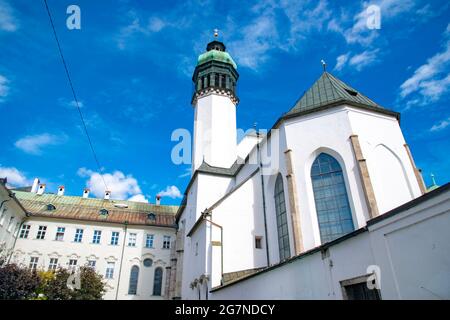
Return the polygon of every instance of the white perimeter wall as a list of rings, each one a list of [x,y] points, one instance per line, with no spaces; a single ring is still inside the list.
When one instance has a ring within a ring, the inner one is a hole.
[[[382,299],[450,299],[450,220],[450,191],[446,191],[420,204],[369,226],[367,231],[329,247],[327,256],[323,257],[320,251],[307,255],[278,267],[211,293],[209,299],[343,299],[340,281],[347,280],[367,274],[367,267],[372,265],[380,267],[381,293]]]

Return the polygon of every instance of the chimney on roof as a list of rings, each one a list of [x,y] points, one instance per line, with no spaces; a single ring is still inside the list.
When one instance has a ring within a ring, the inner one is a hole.
[[[44,194],[46,186],[45,184],[39,184],[39,186],[37,190],[37,194],[40,195]]]
[[[64,195],[65,187],[63,186],[59,186],[58,189],[57,195],[59,196],[63,196]]]
[[[35,178],[33,182],[33,184],[31,190],[32,193],[36,193],[38,190],[38,188],[40,181],[38,178]]]
[[[88,198],[89,196],[90,189],[88,188],[84,188],[82,197],[84,198]]]
[[[110,198],[111,192],[109,191],[105,191],[105,195],[104,198],[105,200],[109,200]]]
[[[156,197],[156,205],[159,206],[160,205],[161,197],[162,196],[158,195]]]

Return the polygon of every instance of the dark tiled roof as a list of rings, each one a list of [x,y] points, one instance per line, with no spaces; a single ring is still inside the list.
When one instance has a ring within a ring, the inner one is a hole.
[[[18,200],[23,206],[28,213],[32,216],[78,220],[112,223],[123,223],[127,222],[132,225],[150,225],[174,227],[175,223],[175,215],[179,206],[172,206],[156,205],[131,201],[113,200],[107,200],[92,198],[86,198],[71,196],[60,196],[53,194],[47,194],[39,195],[34,193],[18,191],[14,190],[13,192]],[[106,216],[99,213],[100,209],[105,209],[109,211]],[[47,210],[48,203],[54,205],[56,210]],[[150,220],[147,216],[152,212],[155,216],[155,220]],[[117,204],[124,204],[128,208],[116,207]]]
[[[349,103],[347,104],[358,106],[376,111],[397,115],[395,112],[385,109],[364,95],[327,72],[324,72],[321,76],[304,94],[297,102],[293,108],[285,114],[285,116],[294,115],[311,112],[315,110],[321,110],[328,106],[333,106],[339,103]]]
[[[220,175],[231,176],[235,176],[240,169],[241,169],[244,164],[242,163],[238,163],[237,161],[229,168],[215,167],[208,164],[204,161],[202,163],[197,170],[198,171],[204,173],[208,173]]]

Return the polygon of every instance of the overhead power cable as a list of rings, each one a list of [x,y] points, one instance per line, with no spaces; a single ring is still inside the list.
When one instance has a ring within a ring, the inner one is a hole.
[[[101,172],[102,168],[96,153],[84,119],[79,103],[68,68],[66,61],[63,54],[54,24],[52,16],[47,3],[47,0],[43,0],[45,5],[53,32],[57,45],[58,49],[68,80],[73,96],[80,118],[86,135],[88,140],[89,144],[91,150],[99,172],[106,189],[104,190],[108,190],[108,187],[104,178]]]

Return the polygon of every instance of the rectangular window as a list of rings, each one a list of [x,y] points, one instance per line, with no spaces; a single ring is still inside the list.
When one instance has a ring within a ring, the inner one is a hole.
[[[58,227],[57,230],[55,240],[58,241],[63,241],[65,231],[65,227]]]
[[[262,237],[260,236],[256,236],[255,239],[255,248],[258,249],[262,249]]]
[[[51,271],[55,271],[58,265],[58,259],[56,258],[51,258],[49,264],[48,270]]]
[[[46,234],[47,226],[39,226],[38,232],[36,238],[37,239],[43,240],[44,239]]]
[[[106,270],[105,274],[105,278],[108,279],[112,279],[114,275],[114,271],[115,263],[113,262],[109,262],[108,261]]]
[[[101,239],[101,231],[99,230],[94,230],[94,233],[92,243],[95,244],[99,244]]]
[[[77,264],[77,260],[75,259],[70,259],[69,262],[69,269],[74,270],[76,269]]]
[[[81,241],[82,243],[83,232],[85,231],[82,229],[76,229],[75,237],[74,238],[74,242],[80,243]]]
[[[135,247],[136,245],[137,234],[135,233],[130,233],[129,236],[128,242],[128,246]]]
[[[89,267],[93,269],[95,269],[96,265],[96,260],[88,260],[87,265]]]
[[[344,291],[344,297],[348,300],[381,300],[381,297],[379,292],[376,288],[370,289],[369,288],[366,282],[360,282],[362,283],[357,283],[349,285],[347,285],[343,287]]]
[[[146,248],[153,248],[154,242],[154,235],[152,234],[147,234],[146,237]]]
[[[163,247],[161,248],[166,249],[170,249],[170,241],[171,237],[169,236],[163,236]]]
[[[119,232],[112,232],[111,239],[111,240],[110,244],[113,245],[118,245],[119,237]]]
[[[12,230],[14,223],[14,217],[10,217],[10,219],[8,225],[7,231],[10,232],[12,232]]]
[[[30,229],[30,225],[23,224],[21,230],[20,229],[20,233],[19,237],[25,239],[27,239],[29,234]]]
[[[37,257],[31,257],[30,260],[29,268],[32,270],[36,270],[37,268],[39,258]]]

